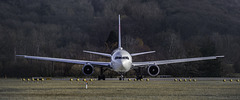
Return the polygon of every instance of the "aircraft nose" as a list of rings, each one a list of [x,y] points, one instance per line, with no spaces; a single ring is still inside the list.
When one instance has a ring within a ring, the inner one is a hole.
[[[124,67],[127,63],[127,61],[121,61],[120,64]]]
[[[126,72],[130,70],[131,65],[132,64],[128,62],[130,61],[122,60],[117,63],[118,65],[117,70],[121,72]]]
[[[121,63],[120,63],[122,67],[125,67],[123,68],[128,69],[129,63],[130,65],[129,61],[123,60],[125,61],[121,61]]]

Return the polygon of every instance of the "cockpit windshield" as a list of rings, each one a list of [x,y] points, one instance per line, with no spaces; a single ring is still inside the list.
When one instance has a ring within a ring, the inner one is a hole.
[[[115,61],[117,59],[128,59],[129,61],[129,57],[125,56],[126,57],[115,57]]]

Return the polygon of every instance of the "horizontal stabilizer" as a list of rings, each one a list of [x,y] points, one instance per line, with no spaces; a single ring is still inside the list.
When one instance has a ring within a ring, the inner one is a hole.
[[[154,53],[156,51],[147,51],[147,52],[135,53],[131,54],[131,56],[136,56],[145,54]]]
[[[83,52],[89,53],[92,54],[101,55],[102,56],[111,57],[111,54],[103,53],[90,51],[83,50]]]

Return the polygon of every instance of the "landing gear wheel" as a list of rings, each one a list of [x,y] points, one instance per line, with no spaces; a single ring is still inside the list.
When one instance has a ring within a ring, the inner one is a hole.
[[[99,75],[98,78],[98,80],[105,80],[105,75]]]
[[[137,68],[139,69],[135,69],[135,71],[137,75],[136,76],[136,80],[142,80],[143,78],[142,68]]]
[[[120,82],[122,80],[124,80],[124,76],[122,74],[119,78]]]
[[[138,76],[137,75],[136,79],[139,80],[143,79],[142,75]]]
[[[104,67],[101,67],[100,70],[100,75],[98,76],[98,80],[105,80],[105,75],[103,73],[107,70],[102,68]]]

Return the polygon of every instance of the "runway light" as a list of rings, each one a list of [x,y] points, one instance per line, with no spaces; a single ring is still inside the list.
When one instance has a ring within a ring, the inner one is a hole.
[[[198,80],[194,79],[192,80],[195,82]]]
[[[39,81],[38,77],[37,80],[38,81]]]
[[[30,81],[29,77],[27,80],[28,81]]]
[[[131,79],[128,79],[128,81],[131,81]]]
[[[236,82],[239,82],[240,80],[238,79],[237,78]]]
[[[143,81],[143,79],[140,79],[140,81]]]
[[[149,79],[146,79],[146,81],[149,81]]]
[[[77,81],[79,81],[78,77],[76,80]]]
[[[137,79],[134,79],[134,81],[137,81]]]
[[[90,79],[90,81],[93,81],[93,79]]]
[[[189,79],[190,82],[193,80]]]
[[[23,78],[22,81],[25,81],[25,78]]]
[[[230,82],[232,82],[232,79],[230,79]]]
[[[35,81],[34,77],[33,79],[32,77],[32,81]]]
[[[184,79],[185,83],[187,80],[188,79]]]
[[[223,82],[226,82],[226,79],[223,79]]]
[[[83,81],[86,81],[86,79],[83,79]]]
[[[180,83],[182,80],[183,79],[179,79]]]
[[[41,81],[44,81],[44,78],[42,78]]]
[[[177,81],[177,79],[174,79],[174,81]]]
[[[72,77],[71,79],[70,77],[70,81],[73,81]]]

